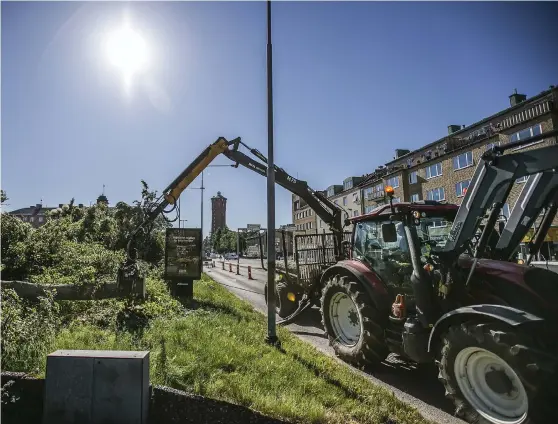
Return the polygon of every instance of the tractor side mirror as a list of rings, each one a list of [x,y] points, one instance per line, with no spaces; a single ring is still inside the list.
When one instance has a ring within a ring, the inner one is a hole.
[[[382,237],[385,243],[386,242],[396,242],[397,240],[397,236],[396,227],[394,223],[386,223],[382,225],[381,229],[382,233]]]

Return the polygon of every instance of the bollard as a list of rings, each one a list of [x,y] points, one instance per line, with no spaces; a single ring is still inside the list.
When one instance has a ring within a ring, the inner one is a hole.
[[[240,275],[239,268],[239,264],[237,264],[236,267],[236,275]]]
[[[253,280],[251,272],[251,266],[248,266],[248,278],[249,280]]]
[[[229,263],[229,272],[232,272],[232,263]]]
[[[225,263],[223,260],[222,265],[222,269],[225,270]]]

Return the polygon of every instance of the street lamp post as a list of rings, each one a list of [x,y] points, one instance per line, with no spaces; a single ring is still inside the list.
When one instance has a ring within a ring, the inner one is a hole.
[[[275,249],[275,180],[273,124],[272,71],[272,42],[271,19],[271,0],[267,0],[267,95],[268,117],[268,154],[267,183],[267,220],[268,234],[267,244],[268,256],[267,260],[268,264],[268,275],[267,281],[268,285],[267,296],[268,333],[266,338],[266,342],[272,345],[279,345],[279,341],[276,334],[275,291],[275,272],[276,260]]]

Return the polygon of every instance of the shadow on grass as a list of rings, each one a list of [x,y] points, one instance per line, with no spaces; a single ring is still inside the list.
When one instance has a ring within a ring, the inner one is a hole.
[[[449,414],[453,416],[454,410],[452,402],[445,398],[444,387],[437,379],[438,371],[434,364],[423,364],[419,366],[392,354],[380,364],[374,367],[370,366],[363,369],[354,369],[377,379]],[[321,315],[318,308],[313,308],[306,311],[293,322],[298,326],[312,329],[308,331],[288,328],[292,333],[298,335],[323,336],[323,327],[321,323]]]
[[[204,310],[212,312],[219,312],[236,318],[239,322],[251,318],[237,311],[234,306],[224,305],[217,305],[208,301],[200,300],[189,298],[179,297],[177,299],[185,309],[190,310],[188,311]]]

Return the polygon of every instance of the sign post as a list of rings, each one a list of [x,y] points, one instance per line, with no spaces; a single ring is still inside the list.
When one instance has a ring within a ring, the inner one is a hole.
[[[193,297],[193,281],[201,279],[202,269],[202,228],[167,228],[166,233],[165,256],[165,268],[164,279],[170,282],[173,294],[178,296]]]

